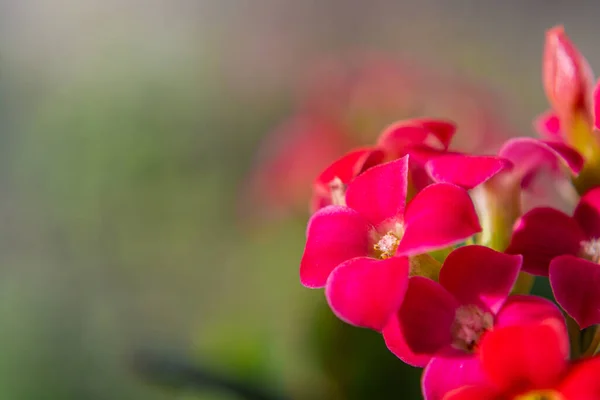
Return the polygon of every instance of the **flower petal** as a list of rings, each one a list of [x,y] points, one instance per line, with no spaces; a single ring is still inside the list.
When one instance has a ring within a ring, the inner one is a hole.
[[[594,108],[593,113],[594,127],[596,130],[600,130],[600,79],[596,84],[593,93],[593,102]]]
[[[600,398],[600,379],[597,378],[600,376],[600,355],[592,358],[584,360],[573,366],[569,374],[563,381],[559,387],[561,394],[568,399],[596,399]]]
[[[316,179],[313,185],[313,194],[311,202],[311,208],[313,212],[332,203],[331,199],[332,195],[330,186],[333,181],[337,179],[343,184],[347,184],[353,180],[358,174],[371,167],[380,163],[384,157],[383,151],[373,148],[364,147],[354,150],[346,154],[332,163],[323,171],[319,175]]]
[[[581,329],[600,323],[600,265],[581,258],[567,255],[557,257],[550,263],[549,276],[552,289],[557,302],[578,324]]]
[[[455,390],[447,394],[443,399],[446,400],[497,400],[501,399],[501,398],[495,389],[487,386],[465,386],[465,387]]]
[[[532,138],[521,137],[511,139],[505,142],[499,152],[499,156],[510,160],[514,165],[512,173],[519,180],[529,179],[530,175],[537,173],[542,168],[547,168],[556,174],[561,172],[561,165],[566,166],[573,175],[577,175],[583,167],[584,161],[583,157],[573,148],[561,142],[539,140]]]
[[[422,253],[456,244],[473,235],[481,230],[476,211],[467,191],[457,186],[443,183],[430,185],[417,194],[407,207],[404,217],[404,233],[397,250],[397,255],[410,255]]]
[[[379,330],[383,328],[389,319],[400,307],[407,288],[409,263],[407,257],[393,257],[383,260],[362,257],[347,261],[334,270],[327,281],[326,292],[327,299],[334,313],[342,320],[353,325]]]
[[[560,141],[562,140],[561,136],[560,119],[553,110],[549,110],[544,113],[536,118],[534,122],[534,127],[539,134],[543,137],[548,140]]]
[[[591,69],[586,60],[566,35],[562,26],[558,26],[549,30],[546,34],[546,41],[543,60],[543,78],[546,94],[554,109],[562,116],[567,118],[571,117],[573,112],[586,107],[588,92],[591,91],[592,79]]]
[[[424,366],[426,361],[437,352],[451,344],[451,329],[455,316],[456,309],[459,305],[455,298],[440,285],[430,279],[416,276],[409,279],[408,288],[401,307],[397,314],[392,317],[382,332],[387,346],[394,354],[407,363],[416,366]]]
[[[446,154],[429,160],[426,165],[426,170],[434,181],[455,184],[465,189],[470,190],[493,177],[500,172],[511,168],[511,162],[503,158],[492,156],[475,156],[455,153],[457,154]]]
[[[567,367],[568,352],[563,351],[562,340],[562,335],[553,324],[549,323],[508,326],[493,330],[484,335],[479,349],[480,357],[483,367],[491,381],[501,390],[507,392],[518,388],[522,390],[528,388],[551,387],[556,382]]]
[[[583,232],[574,219],[560,211],[550,208],[535,208],[522,216],[515,226],[511,240],[506,252],[507,254],[523,254],[523,270],[534,275],[547,276],[549,263],[555,257],[566,254],[577,255],[580,249],[581,243],[586,238]]]
[[[381,148],[385,149],[387,153],[395,157],[400,157],[407,154],[407,148],[416,145],[422,145],[446,151],[456,130],[456,126],[453,122],[437,119],[428,119],[424,118],[396,122],[385,129],[378,139],[377,144]]]
[[[551,322],[556,328],[557,332],[562,335],[561,343],[564,348],[563,351],[568,353],[569,347],[568,335],[564,317],[561,311],[553,302],[541,297],[529,295],[512,295],[507,299],[502,307],[496,315],[494,324],[496,328],[501,328],[506,326],[527,325]]]
[[[522,262],[522,257],[510,255],[495,251],[485,246],[473,245],[461,247],[453,251],[446,259],[440,272],[439,282],[463,304],[473,304],[484,307],[496,313],[508,296],[517,278]]]
[[[376,227],[387,220],[397,217],[401,219],[404,211],[406,199],[408,166],[408,156],[403,158],[373,167],[357,177],[349,185],[347,189],[346,196],[347,205],[362,214],[372,224]]]
[[[303,285],[312,288],[324,287],[331,272],[341,263],[355,257],[366,256],[369,251],[369,235],[370,225],[358,212],[350,208],[341,206],[328,206],[316,212],[309,221],[307,229],[307,240],[300,266],[300,278]]]
[[[600,188],[594,188],[582,196],[574,212],[574,218],[579,224],[579,225],[583,230],[588,238],[600,238]]]
[[[450,347],[434,356],[423,372],[422,381],[422,387],[423,395],[425,400],[440,400],[444,398],[444,395],[456,389],[469,385],[484,385],[487,379],[479,359],[474,353],[467,353]]]

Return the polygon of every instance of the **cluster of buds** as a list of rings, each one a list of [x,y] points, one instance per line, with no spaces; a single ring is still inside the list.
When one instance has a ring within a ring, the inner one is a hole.
[[[390,351],[407,364],[423,368],[422,389],[425,399],[519,399],[580,400],[600,398],[600,309],[600,137],[598,133],[600,98],[587,63],[559,26],[547,32],[543,72],[544,84],[552,109],[535,122],[543,138],[513,138],[504,143],[495,155],[475,155],[456,150],[451,146],[458,126],[448,120],[429,118],[400,121],[384,130],[374,145],[352,150],[329,165],[314,181],[306,243],[300,266],[300,280],[308,288],[324,288],[327,301],[334,314],[347,323],[379,332]],[[542,171],[551,173],[559,181],[569,181],[577,203],[571,215],[548,206],[533,208],[524,213],[526,197]],[[529,294],[536,276],[549,278],[555,302]]]

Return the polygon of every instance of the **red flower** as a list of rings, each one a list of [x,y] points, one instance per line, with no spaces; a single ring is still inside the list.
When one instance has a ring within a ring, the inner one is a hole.
[[[548,276],[548,269],[551,261],[556,257],[566,255],[587,258],[593,261],[596,256],[594,252],[600,235],[600,188],[591,191],[582,197],[572,217],[558,210],[546,207],[533,209],[521,217],[515,226],[510,245],[506,252],[513,254],[522,254],[524,258],[523,265],[523,270],[535,275]]]
[[[347,206],[328,206],[317,211],[309,221],[307,229],[307,240],[300,267],[301,282],[307,287],[316,288],[326,286],[326,296],[333,311],[342,319],[352,324],[378,330],[382,328],[391,314],[397,310],[403,299],[409,272],[409,261],[407,256],[415,255],[456,244],[478,232],[480,228],[474,208],[467,192],[456,186],[448,184],[434,184],[419,192],[410,203],[406,205],[408,161],[407,156],[398,160],[373,167],[357,177],[348,185],[345,198]]]
[[[409,365],[426,366],[422,380],[423,392],[426,399],[440,399],[448,391],[467,384],[485,381],[478,356],[479,343],[489,330],[504,326],[527,323],[549,319],[564,321],[559,309],[547,300],[531,296],[507,296],[516,281],[521,264],[521,257],[503,254],[482,246],[473,245],[458,248],[448,256],[440,272],[439,283],[420,277],[410,278],[403,303],[396,315],[390,319],[383,331],[384,338],[389,349]]]
[[[450,392],[445,396],[443,400],[534,400],[538,399],[559,400],[592,400],[600,398],[600,357],[585,359],[573,364],[568,362],[569,350],[568,339],[564,333],[564,327],[550,322],[532,325],[518,325],[501,328],[488,333],[482,340],[479,351],[482,366],[487,378],[487,382],[463,387]]]

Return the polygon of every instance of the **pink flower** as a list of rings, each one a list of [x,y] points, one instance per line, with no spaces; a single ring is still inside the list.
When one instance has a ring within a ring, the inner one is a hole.
[[[600,398],[600,357],[585,359],[575,363],[569,363],[569,343],[563,325],[552,323],[540,323],[540,324],[508,326],[491,331],[482,339],[479,351],[482,367],[486,377],[486,382],[466,386],[447,393],[443,400],[532,400],[537,399],[560,400],[591,400]]]
[[[516,225],[512,240],[507,252],[514,254],[522,254],[524,258],[523,269],[533,274],[548,276],[556,299],[561,306],[579,325],[581,329],[600,323],[600,293],[598,289],[600,281],[600,188],[595,188],[585,194],[577,206],[572,217],[552,208],[537,208],[524,215]]]
[[[342,320],[355,325],[380,330],[401,304],[409,275],[409,256],[415,255],[456,244],[478,232],[480,228],[473,205],[466,191],[454,185],[446,184],[434,184],[419,192],[410,203],[406,206],[408,164],[409,160],[407,156],[400,159],[373,167],[358,176],[348,185],[345,198],[347,206],[328,206],[317,211],[309,221],[307,229],[307,240],[300,266],[300,279],[305,286],[313,288],[326,287],[326,296],[332,309]]]
[[[423,393],[427,400],[441,399],[446,392],[461,386],[485,381],[478,356],[479,341],[489,331],[503,326],[527,323],[549,319],[564,321],[559,309],[547,300],[531,296],[508,296],[517,278],[521,264],[521,257],[504,254],[483,246],[473,245],[458,248],[447,257],[440,272],[439,283],[423,277],[410,278],[402,305],[383,330],[383,335],[388,348],[406,363],[416,366],[426,366],[422,380]]]
[[[554,258],[563,255],[586,258],[592,261],[596,260],[595,249],[595,244],[600,236],[600,189],[594,189],[582,197],[572,217],[558,210],[546,207],[533,209],[521,217],[515,226],[511,241],[507,251],[511,254],[523,254],[523,270],[535,275],[547,276],[550,263]]]

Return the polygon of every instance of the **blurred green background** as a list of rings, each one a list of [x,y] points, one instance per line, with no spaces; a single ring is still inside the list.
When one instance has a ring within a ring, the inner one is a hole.
[[[250,205],[243,190],[263,137],[294,110],[293,95],[298,78],[322,56],[357,49],[387,52],[469,77],[496,90],[507,101],[509,121],[521,134],[530,135],[530,120],[546,107],[539,74],[544,30],[560,22],[593,65],[600,65],[596,41],[600,28],[595,22],[600,6],[595,2],[456,0],[399,1],[185,0],[0,0],[0,20],[0,399],[237,399],[234,395],[186,380],[170,362],[201,369],[290,398],[315,399],[371,398],[395,390],[395,398],[418,398],[418,371],[406,366],[389,354],[378,334],[345,326],[330,316],[321,291],[303,289],[298,280],[298,265],[304,242],[305,214],[274,218]],[[142,376],[139,370],[140,355],[158,356],[158,375]]]

